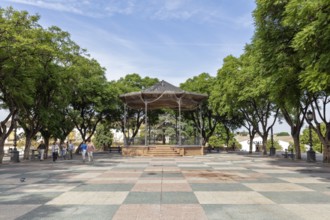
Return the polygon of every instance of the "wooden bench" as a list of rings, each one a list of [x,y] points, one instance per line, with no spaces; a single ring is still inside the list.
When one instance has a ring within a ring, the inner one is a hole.
[[[284,158],[288,158],[291,157],[289,158],[294,159],[295,155],[294,153],[286,153],[282,154],[284,157]]]
[[[30,160],[36,160],[40,159],[39,151],[37,150],[31,150]]]
[[[112,146],[109,148],[109,152],[116,151],[119,153],[121,153],[122,150],[120,146],[115,147]]]

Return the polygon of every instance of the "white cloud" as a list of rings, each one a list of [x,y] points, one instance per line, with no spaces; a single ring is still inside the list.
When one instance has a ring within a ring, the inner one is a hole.
[[[103,17],[112,16],[117,14],[126,15],[133,15],[140,17],[157,20],[185,20],[192,19],[197,22],[205,22],[216,21],[219,19],[219,15],[223,14],[221,7],[217,8],[213,8],[208,6],[207,2],[204,1],[178,0],[102,0],[93,1],[87,0],[11,0],[3,0],[9,2],[22,4],[59,11],[72,13],[92,17]]]
[[[86,0],[80,1],[82,0],[55,0],[57,1],[51,0],[6,0],[4,1],[22,4],[36,6],[34,7],[44,8],[52,10],[66,12],[93,17],[99,17],[110,16],[116,14],[129,14],[133,12],[134,5],[135,0],[118,1],[114,0],[109,1],[105,0],[92,1]]]
[[[53,1],[34,0],[8,0],[8,2],[30,5],[42,8],[53,9],[51,10],[63,11],[78,14],[83,14],[83,11],[77,7],[76,6],[75,4],[67,4],[63,1],[60,0],[55,2]]]

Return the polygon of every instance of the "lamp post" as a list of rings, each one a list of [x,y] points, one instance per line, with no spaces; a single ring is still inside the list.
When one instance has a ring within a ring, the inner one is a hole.
[[[271,127],[271,143],[270,152],[270,156],[275,156],[276,154],[276,148],[274,147],[273,132],[273,127]]]
[[[307,119],[309,123],[309,142],[310,148],[307,152],[307,162],[314,162],[316,161],[316,157],[315,152],[313,149],[312,136],[312,128],[311,124],[313,120],[313,115],[312,111],[309,110],[307,113]]]
[[[11,156],[11,161],[14,162],[20,162],[19,159],[19,151],[17,149],[17,118],[18,120],[17,115],[15,115],[13,119],[14,121],[14,149]]]

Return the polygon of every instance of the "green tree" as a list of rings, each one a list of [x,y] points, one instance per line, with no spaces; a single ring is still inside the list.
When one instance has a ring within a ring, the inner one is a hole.
[[[112,110],[115,110],[117,106],[114,101],[118,95],[117,90],[112,88],[110,83],[105,79],[105,70],[96,60],[81,56],[76,56],[72,66],[70,69],[75,76],[75,82],[72,86],[72,99],[68,108],[67,109],[68,114],[78,130],[84,142],[91,139],[96,130],[97,125],[108,117]]]
[[[0,8],[0,88],[0,109],[7,109],[9,113],[1,123],[0,130],[0,163],[2,163],[4,152],[4,143],[6,139],[13,130],[15,121],[14,119],[18,112],[18,108],[24,104],[32,102],[31,92],[34,88],[32,82],[33,76],[29,75],[30,72],[26,71],[29,67],[31,70],[31,64],[33,60],[33,56],[37,43],[37,39],[35,38],[37,29],[41,27],[37,22],[39,18],[38,16],[31,16],[25,11],[22,12],[16,11],[12,8],[8,8],[6,9]],[[9,120],[12,120],[8,128],[6,124]]]
[[[258,58],[259,64],[263,69],[262,73],[263,77],[267,78],[274,83],[269,84],[270,99],[280,108],[282,116],[289,125],[291,129],[291,134],[293,138],[296,151],[295,155],[296,159],[301,159],[300,146],[299,138],[301,129],[304,123],[304,116],[308,107],[306,98],[304,95],[304,91],[301,87],[298,79],[302,71],[301,63],[297,52],[292,46],[291,42],[297,32],[296,24],[288,26],[284,24],[286,17],[285,9],[290,1],[281,1],[259,0],[254,14],[256,29],[255,35],[253,41],[261,57]]]
[[[320,153],[322,153],[323,149],[323,147],[322,143],[319,138],[317,133],[313,130],[312,131],[312,145],[314,150]],[[307,127],[304,129],[303,130],[301,136],[301,145],[309,150],[310,146],[310,137],[309,128]],[[321,127],[321,131],[324,132],[325,132],[326,129],[324,124],[322,124]]]
[[[113,134],[111,131],[111,127],[109,123],[102,123],[97,126],[94,139],[93,139],[95,144],[98,149],[102,148],[103,151],[107,151],[111,146],[113,142]]]
[[[211,106],[208,100],[201,103],[200,108],[194,111],[184,112],[183,115],[185,119],[193,121],[194,128],[197,128],[202,137],[202,144],[204,145],[212,135],[213,135],[218,124],[227,122],[227,128],[230,129],[230,124],[227,119],[225,115],[220,115],[218,112],[211,108]],[[214,82],[214,78],[207,73],[202,73],[199,75],[194,77],[187,80],[184,83],[180,84],[180,88],[186,91],[193,92],[210,95],[212,91]]]
[[[130,144],[130,140],[133,140],[138,133],[142,125],[145,121],[146,114],[144,109],[132,109],[128,107],[130,106],[125,106],[123,102],[117,98],[117,104],[118,104],[117,108],[118,112],[116,121],[117,127],[122,131],[124,135],[126,140],[130,139],[127,144]],[[121,78],[112,84],[119,90],[119,96],[130,92],[140,92],[145,89],[152,86],[159,81],[157,78],[153,78],[147,77],[142,78],[138,73],[132,73],[134,74],[129,74]],[[157,119],[159,114],[164,112],[160,110],[155,110],[148,112],[149,124],[154,124]],[[133,134],[128,139],[128,133],[126,129],[131,129]],[[148,128],[145,128],[144,135],[146,135],[146,132]]]

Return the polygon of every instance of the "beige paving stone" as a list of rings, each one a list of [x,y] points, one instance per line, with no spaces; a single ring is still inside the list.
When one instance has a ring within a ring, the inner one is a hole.
[[[313,191],[313,190],[293,183],[247,183],[243,185],[245,185],[250,188],[256,191],[264,192],[267,191],[273,192],[290,191]]]
[[[149,171],[160,172],[177,172],[181,171],[181,169],[177,167],[147,167],[145,170],[145,172],[151,172]]]
[[[76,204],[87,205],[92,204],[97,205],[118,204],[122,204],[122,203],[127,196],[129,192],[66,192],[45,204],[51,205],[55,205]]]
[[[96,177],[99,178],[128,178],[126,177],[131,178],[137,178],[141,176],[142,174],[142,172],[134,172],[118,173],[112,172],[108,172],[106,173],[100,174],[100,175]]]
[[[325,183],[322,178],[312,177],[297,178],[291,177],[281,177],[277,178],[291,183]]]
[[[276,169],[252,169],[253,171],[261,173],[297,173],[295,172],[290,170]]]
[[[192,190],[192,189],[188,183],[174,183],[176,184],[170,183],[163,183],[161,186],[161,191],[166,192],[191,192]]]
[[[128,204],[130,205],[124,204],[118,210],[113,217],[113,220],[120,220],[137,219],[142,220],[146,219],[155,220],[159,219],[160,220],[167,220],[171,219],[176,220],[176,219],[185,220],[202,220],[207,219],[206,215],[205,215],[204,211],[200,205],[181,205],[183,204],[177,205],[148,205],[140,204],[142,205]]]
[[[193,177],[189,177],[191,178],[186,178],[189,183],[236,183],[238,182],[229,178],[215,179],[201,178]]]
[[[184,204],[180,205],[176,204],[169,204],[167,205],[161,205],[161,219],[169,219],[196,220],[202,220],[207,219],[207,218],[203,209],[199,204]]]
[[[244,167],[213,167],[214,170],[248,170]]]
[[[86,179],[95,178],[101,175],[103,173],[86,172],[88,173],[82,173],[78,175],[72,176],[73,179]]]
[[[115,183],[135,183],[137,180],[137,178],[94,178],[96,179],[91,179],[86,181],[87,184],[103,184],[110,183],[108,184]]]
[[[110,170],[113,168],[111,167],[100,167],[88,166],[91,164],[88,162],[86,162],[85,165],[83,165],[80,167],[75,168],[74,170],[79,170],[94,171],[99,171]]]
[[[172,184],[181,183],[188,183],[188,181],[184,179],[178,179],[174,180],[170,179],[164,179],[160,181],[163,183],[172,183],[170,184],[174,183]]]
[[[330,218],[330,204],[282,204],[284,205],[279,205],[281,206],[285,209],[289,210],[289,211],[294,213],[302,219],[311,220],[325,220]]]
[[[160,205],[148,205],[140,204],[142,205],[130,204],[124,204],[119,207],[119,208],[115,214],[112,219],[115,220],[120,220],[139,219],[139,220],[146,219],[156,219],[154,220],[160,219]]]
[[[201,167],[208,168],[209,166],[205,164],[179,164],[176,166],[181,167],[187,168],[192,167],[199,167],[200,168]]]
[[[210,166],[218,166],[216,165],[221,166],[229,166],[233,164],[230,162],[206,162],[205,164],[209,165]]]
[[[142,192],[161,192],[161,183],[136,183],[132,189],[131,191]]]
[[[7,191],[9,192],[64,192],[69,191],[77,186],[77,184],[74,185],[70,184],[27,184],[29,185],[24,185],[20,187],[10,190]]]
[[[200,204],[274,204],[274,202],[256,192],[251,191],[245,192],[247,191],[237,192],[206,192],[197,191],[195,194]]]

